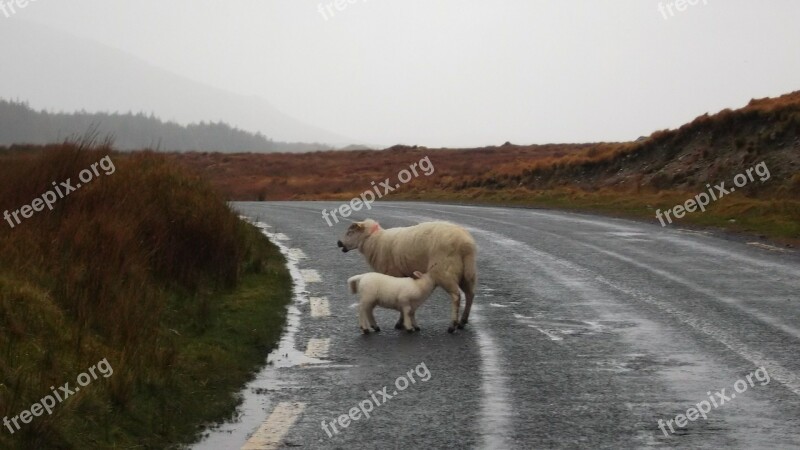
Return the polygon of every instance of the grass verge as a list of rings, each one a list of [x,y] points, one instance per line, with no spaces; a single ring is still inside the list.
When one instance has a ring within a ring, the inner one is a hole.
[[[660,224],[655,215],[657,209],[664,211],[693,198],[696,193],[665,191],[654,193],[634,193],[605,189],[592,192],[567,188],[544,190],[532,190],[521,188],[510,190],[488,190],[481,187],[454,192],[441,190],[427,190],[421,194],[412,192],[393,195],[392,199],[431,201],[466,202],[489,205],[549,208],[629,218]],[[791,198],[779,199],[756,199],[734,194],[712,203],[705,212],[688,213],[681,219],[673,221],[668,227],[696,227],[750,235],[760,238],[766,238],[785,245],[800,246],[800,201]]]
[[[266,355],[277,342],[291,295],[291,280],[280,252],[255,228],[242,222],[203,180],[171,165],[166,158],[150,153],[116,154],[110,148],[71,144],[33,151],[0,153],[0,212],[18,210],[69,177],[75,186],[81,171],[107,156],[109,164],[82,187],[57,200],[52,210],[45,209],[18,223],[0,222],[0,417],[18,418],[19,429],[0,424],[0,448],[96,449],[119,448],[170,448],[195,441],[204,424],[229,418],[233,414],[239,390],[265,362]],[[51,386],[76,385],[77,376],[105,358],[114,372],[96,379],[46,413],[22,421],[21,413],[52,392]]]

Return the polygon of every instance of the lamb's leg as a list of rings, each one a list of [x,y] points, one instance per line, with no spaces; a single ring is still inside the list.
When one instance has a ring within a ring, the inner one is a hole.
[[[412,319],[412,310],[410,306],[406,306],[402,309],[404,320],[404,327],[407,332],[413,332],[414,330]]]
[[[376,333],[381,331],[376,322],[374,315],[374,309],[375,305],[371,305],[373,306],[367,310],[367,316],[370,324]]]
[[[400,315],[398,320],[396,323],[394,328],[399,330],[404,328],[404,316],[401,310]]]
[[[361,302],[359,308],[359,325],[361,330],[363,334],[370,334],[370,325],[368,321],[368,314],[369,306],[365,302]]]
[[[412,323],[412,325],[415,331],[420,331],[421,329],[417,324],[415,315],[416,311],[417,310],[413,309],[412,310],[410,314]]]

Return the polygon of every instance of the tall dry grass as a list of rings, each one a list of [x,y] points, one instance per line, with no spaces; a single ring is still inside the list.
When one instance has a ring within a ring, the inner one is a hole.
[[[116,166],[113,175],[102,174],[55,204],[53,211],[43,210],[12,229],[6,221],[0,222],[0,416],[14,416],[49,392],[49,386],[61,385],[99,360],[107,357],[116,373],[103,383],[98,382],[68,405],[59,406],[55,415],[38,418],[14,435],[0,432],[0,447],[104,447],[88,443],[101,431],[113,443],[116,435],[154,434],[133,417],[148,411],[146,404],[167,390],[181,361],[178,337],[169,329],[172,323],[189,324],[200,334],[207,325],[215,293],[233,287],[238,282],[245,267],[256,267],[253,254],[245,237],[244,227],[219,196],[202,180],[175,166],[162,156],[149,152],[126,155],[115,153],[107,144],[78,143],[52,146],[39,150],[0,151],[0,212],[19,209],[69,177],[75,185],[79,172],[108,155]],[[95,422],[111,413],[128,424]],[[176,416],[158,416],[163,428]]]

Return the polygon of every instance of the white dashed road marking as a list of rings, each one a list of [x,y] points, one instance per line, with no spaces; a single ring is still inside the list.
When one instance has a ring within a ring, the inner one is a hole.
[[[321,277],[317,271],[312,269],[304,269],[300,271],[306,283],[317,283],[322,281]]]
[[[310,297],[311,317],[317,318],[326,317],[330,316],[330,312],[329,303],[327,297]]]
[[[295,403],[283,402],[278,404],[271,414],[261,426],[240,450],[268,450],[281,448],[283,439],[305,408],[306,403]]]
[[[330,339],[326,338],[322,339],[313,338],[308,341],[306,352],[305,350],[305,356],[310,358],[323,359],[327,357],[329,349]]]

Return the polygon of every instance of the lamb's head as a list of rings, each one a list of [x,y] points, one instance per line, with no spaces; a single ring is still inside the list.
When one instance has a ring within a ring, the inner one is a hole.
[[[349,226],[343,237],[337,242],[338,247],[342,248],[343,253],[360,248],[364,241],[380,229],[380,225],[376,221],[369,219],[362,222],[356,222]]]
[[[423,273],[418,271],[414,271],[412,277],[414,279],[420,284],[423,290],[428,291],[432,291],[435,287],[435,281],[430,271]]]

